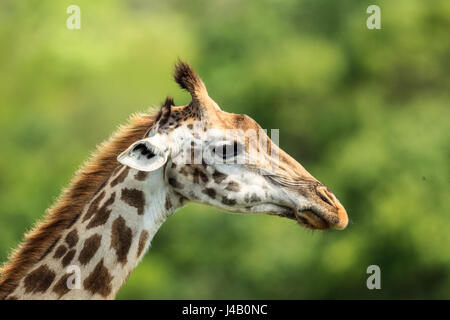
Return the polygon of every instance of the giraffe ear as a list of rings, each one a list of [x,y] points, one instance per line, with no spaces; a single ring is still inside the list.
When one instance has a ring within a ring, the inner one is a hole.
[[[126,150],[119,155],[117,159],[120,163],[141,171],[147,171],[147,172],[156,170],[163,166],[167,162],[168,154],[168,150],[164,150],[152,143],[148,137],[147,139],[140,140],[134,143]]]

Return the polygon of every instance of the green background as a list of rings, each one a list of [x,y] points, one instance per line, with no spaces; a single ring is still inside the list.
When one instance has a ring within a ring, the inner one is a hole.
[[[52,203],[90,152],[133,112],[159,105],[167,94],[173,95],[178,106],[191,100],[172,80],[173,65],[178,56],[189,62],[204,80],[210,94],[225,111],[249,114],[265,128],[280,128],[280,146],[306,167],[308,171],[334,191],[349,213],[350,223],[346,231],[313,232],[300,228],[294,221],[262,215],[230,215],[205,206],[190,204],[168,219],[154,239],[150,251],[119,293],[120,299],[208,299],[413,298],[450,298],[450,165],[450,89],[450,1],[346,1],[324,0],[116,1],[3,1],[0,6],[0,260],[4,260],[23,235]],[[366,9],[371,3],[381,6],[381,30],[368,30]],[[381,267],[381,290],[367,290],[367,267],[373,263]],[[66,9],[72,3],[81,7],[81,30],[68,30]]]

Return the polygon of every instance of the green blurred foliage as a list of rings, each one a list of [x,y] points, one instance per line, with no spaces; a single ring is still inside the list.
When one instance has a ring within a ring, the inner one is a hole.
[[[394,1],[273,0],[163,1],[86,1],[6,1],[0,3],[0,134],[2,155],[0,162],[0,259],[4,260],[23,235],[52,203],[90,152],[133,112],[159,105],[166,94],[174,95],[177,105],[186,104],[190,98],[173,83],[171,76],[174,61],[179,56],[192,64],[205,81],[212,97],[227,111],[249,114],[265,128],[280,128],[280,146],[302,163],[311,173],[334,191],[348,210],[351,221],[346,231],[312,232],[299,228],[293,221],[262,215],[227,215],[207,206],[189,205],[167,220],[153,241],[151,250],[118,295],[123,299],[209,299],[232,298],[266,299],[353,298],[450,298],[450,172],[449,168],[450,152],[450,62],[450,2],[410,0]],[[380,265],[382,275],[382,290],[368,290],[366,268],[372,264]],[[82,30],[68,30],[66,7],[75,3],[81,7]],[[380,4],[382,30],[368,30],[366,8],[371,4]]]

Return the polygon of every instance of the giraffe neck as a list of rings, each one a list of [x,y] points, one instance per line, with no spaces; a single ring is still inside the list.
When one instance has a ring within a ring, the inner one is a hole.
[[[142,172],[126,167],[119,167],[95,194],[89,203],[85,205],[81,215],[75,223],[67,228],[60,234],[47,255],[27,272],[16,289],[10,294],[8,298],[31,299],[111,299],[115,297],[120,288],[137,265],[148,248],[151,240],[162,224],[181,204],[181,198],[171,192],[164,182],[162,169],[149,173]]]

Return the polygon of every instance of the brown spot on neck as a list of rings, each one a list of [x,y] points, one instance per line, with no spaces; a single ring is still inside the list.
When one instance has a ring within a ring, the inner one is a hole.
[[[145,198],[144,194],[141,190],[124,188],[126,189],[122,189],[121,194],[121,200],[122,200],[127,204],[138,209],[137,210],[138,215],[143,215],[144,211],[145,202]]]
[[[62,260],[62,266],[65,267],[72,261],[76,253],[76,251],[77,250],[73,249],[66,253],[66,254]]]
[[[148,174],[148,172],[142,171],[138,171],[134,176],[135,179],[139,181],[143,181],[147,178]]]
[[[111,181],[110,186],[113,187],[120,183],[122,183],[128,175],[130,168],[131,167],[125,166],[124,167],[120,174],[115,178]]]
[[[66,239],[65,237],[65,242],[66,242],[69,248],[73,248],[77,243],[79,239],[78,234],[76,229],[73,230],[67,234]]]
[[[106,194],[105,190],[104,192],[103,190],[92,202],[89,207],[83,219],[83,222],[87,221],[90,217],[91,218],[94,213],[98,211],[98,208],[99,204]]]
[[[93,295],[98,294],[105,298],[112,292],[111,283],[113,278],[110,274],[108,270],[104,265],[104,260],[102,259],[96,266],[90,275],[84,280],[83,284],[84,288],[93,294]]]
[[[114,203],[115,199],[115,193],[116,192],[112,193],[110,197],[103,205],[95,214],[92,218],[89,223],[86,227],[86,229],[90,229],[104,224],[106,223],[109,217],[112,210],[107,208]]]
[[[73,275],[69,274],[65,274],[60,278],[53,288],[53,292],[54,292],[58,295],[58,299],[59,299],[70,291],[70,290],[67,283],[68,279]]]
[[[81,251],[78,259],[81,264],[85,265],[91,260],[98,250],[101,244],[102,235],[98,234],[94,234],[85,241],[83,247]]]
[[[25,277],[24,282],[25,294],[32,293],[44,293],[50,286],[53,282],[55,278],[55,274],[47,265],[43,265],[33,271],[27,276]]]
[[[111,238],[111,247],[116,251],[117,261],[125,265],[127,262],[127,258],[129,250],[131,246],[132,238],[132,232],[131,228],[127,227],[125,221],[121,215],[112,223]]]
[[[52,256],[56,259],[58,259],[62,257],[67,252],[67,248],[66,246],[62,244],[63,245],[59,245],[55,252],[54,256]]]

